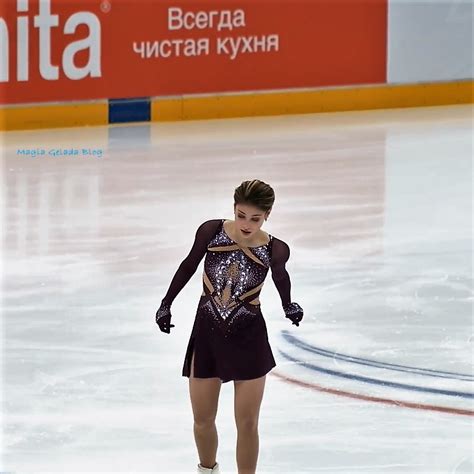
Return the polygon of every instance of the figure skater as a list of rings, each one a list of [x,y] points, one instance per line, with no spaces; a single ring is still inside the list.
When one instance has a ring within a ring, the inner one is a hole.
[[[290,299],[290,279],[285,267],[291,251],[285,242],[261,230],[262,225],[269,217],[275,198],[273,189],[261,180],[243,181],[234,194],[234,220],[216,219],[205,221],[198,227],[192,248],[180,265],[156,314],[156,321],[161,331],[169,334],[172,327],[170,309],[173,301],[195,272],[204,255],[203,291],[197,306],[197,310],[183,365],[182,376],[189,377],[189,390],[194,420],[194,435],[200,462],[197,473],[220,474],[219,465],[216,461],[218,438],[215,421],[221,384],[234,380],[234,413],[237,430],[236,460],[239,474],[255,474],[259,448],[258,421],[261,402],[263,397],[266,375],[276,365],[268,339],[266,324],[261,311],[259,295],[269,268],[280,297],[285,316],[298,326],[303,317],[303,309]]]

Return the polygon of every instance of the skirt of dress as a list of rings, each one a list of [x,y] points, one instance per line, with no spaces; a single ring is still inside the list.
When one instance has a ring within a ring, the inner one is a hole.
[[[259,306],[255,316],[250,323],[241,327],[233,333],[224,333],[216,322],[218,316],[212,313],[210,304],[204,304],[209,297],[203,295],[199,303],[191,335],[187,347],[182,373],[186,377],[190,378],[192,356],[194,351],[194,376],[198,378],[206,378],[219,377],[223,383],[233,380],[248,380],[257,378],[267,374],[276,364],[268,339],[267,327]]]

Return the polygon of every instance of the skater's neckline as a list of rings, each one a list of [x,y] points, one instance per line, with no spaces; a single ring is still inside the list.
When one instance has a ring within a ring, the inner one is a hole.
[[[225,229],[224,224],[227,220],[226,219],[222,219],[222,230],[226,237],[234,243],[238,245],[239,247],[252,248],[259,248],[268,246],[270,243],[272,238],[270,234],[267,235],[269,235],[269,239],[268,242],[262,245],[256,246],[249,246],[243,245],[233,240],[228,234]]]

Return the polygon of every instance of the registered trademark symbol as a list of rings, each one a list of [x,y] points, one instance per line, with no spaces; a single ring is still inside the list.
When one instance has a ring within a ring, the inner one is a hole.
[[[111,9],[111,4],[109,0],[103,0],[100,5],[100,8],[102,12],[106,13],[110,11]]]

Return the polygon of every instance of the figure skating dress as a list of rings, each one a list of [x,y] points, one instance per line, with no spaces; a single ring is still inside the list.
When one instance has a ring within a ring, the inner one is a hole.
[[[189,254],[183,261],[174,276],[163,302],[170,304],[196,271],[201,260],[205,256],[203,276],[203,292],[198,303],[194,323],[185,356],[182,372],[183,376],[190,377],[192,356],[194,351],[194,376],[198,378],[219,377],[223,383],[233,380],[247,380],[260,377],[268,373],[276,365],[268,339],[266,323],[262,314],[259,296],[269,269],[272,269],[272,277],[280,296],[283,308],[290,303],[290,279],[285,267],[290,252],[287,244],[281,240],[269,235],[269,241],[264,245],[253,247],[242,246],[231,239],[224,230],[224,219],[212,219],[201,224],[196,232],[195,241]]]

